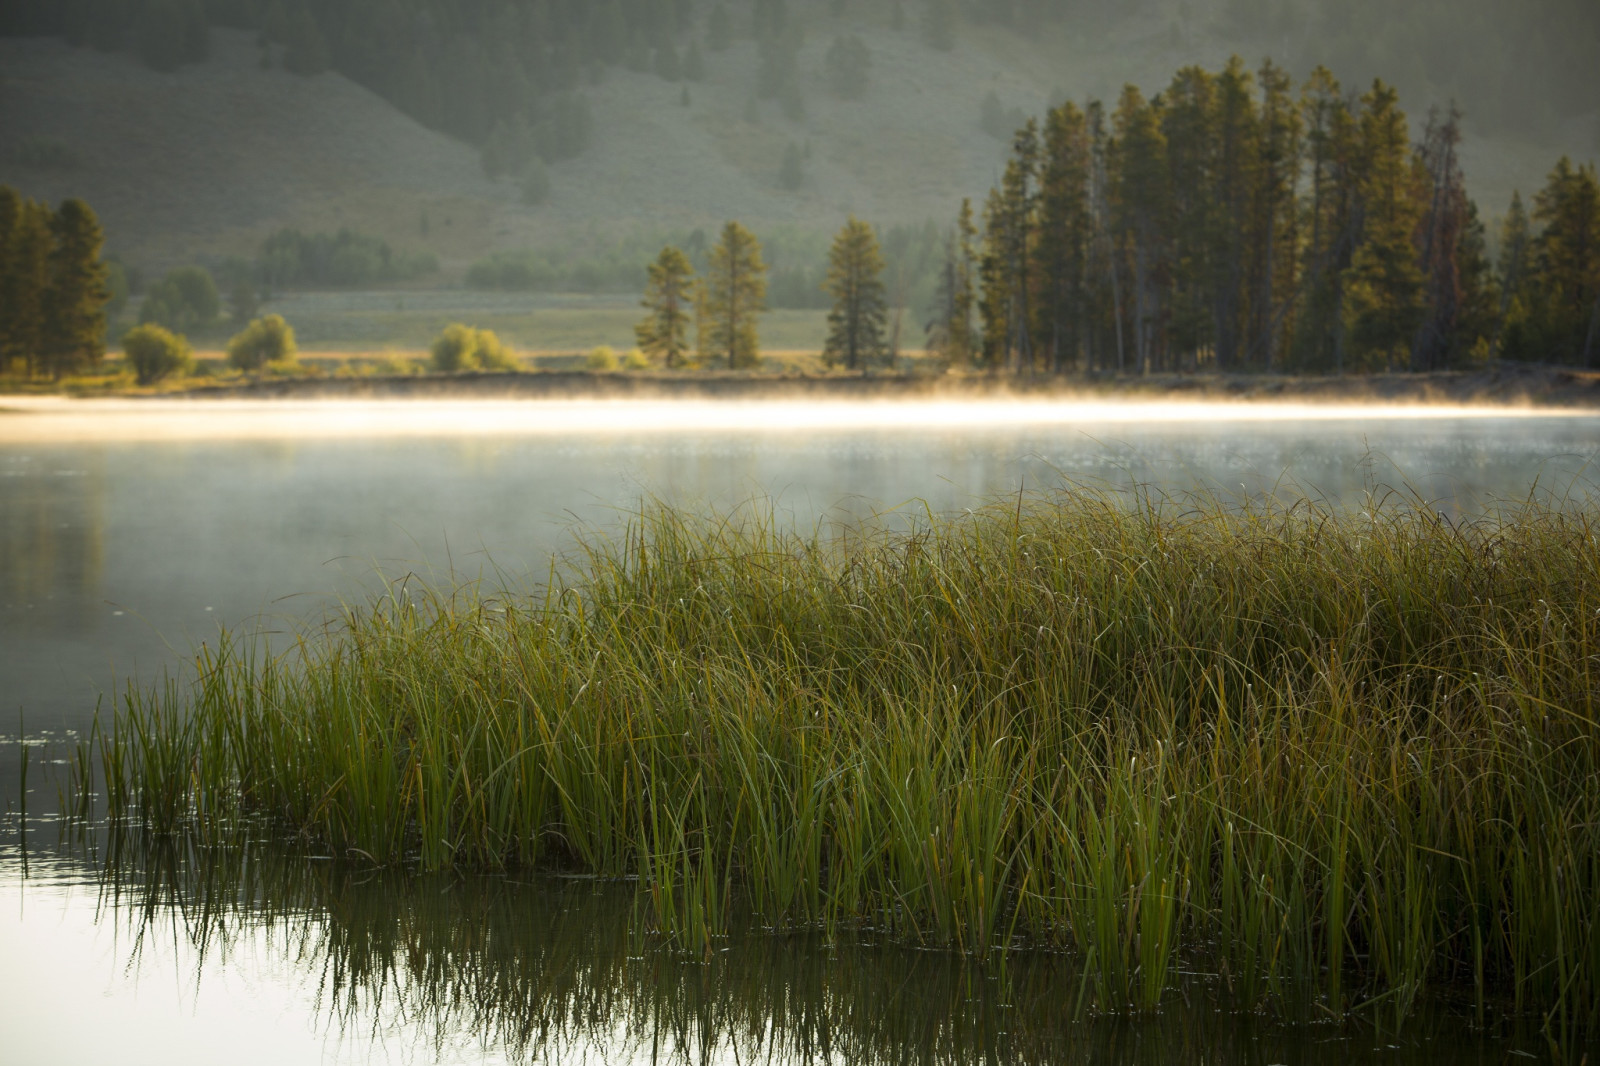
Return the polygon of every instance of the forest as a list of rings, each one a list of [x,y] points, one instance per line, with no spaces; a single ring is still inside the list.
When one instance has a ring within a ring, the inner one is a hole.
[[[1515,197],[1493,245],[1479,209],[1468,196],[1460,158],[1461,116],[1455,109],[1430,111],[1417,138],[1393,88],[1378,80],[1356,95],[1319,67],[1301,87],[1270,61],[1253,74],[1237,57],[1217,73],[1188,66],[1154,97],[1128,85],[1114,104],[1066,102],[1018,130],[1000,185],[992,189],[978,219],[965,203],[949,246],[930,343],[955,361],[1017,372],[1291,371],[1336,373],[1457,368],[1496,358],[1591,364],[1600,356],[1600,188],[1594,167],[1561,159],[1529,207]]]

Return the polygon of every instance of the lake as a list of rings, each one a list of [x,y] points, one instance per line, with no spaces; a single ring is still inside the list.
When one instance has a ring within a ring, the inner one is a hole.
[[[29,961],[4,967],[0,1017],[19,1062],[208,1062],[226,1048],[229,1061],[731,1061],[832,1062],[1504,1061],[1509,1053],[1546,1054],[1537,1037],[1515,1032],[1468,1033],[1445,1012],[1425,1012],[1396,1034],[1232,1016],[1203,979],[1150,1022],[1076,1019],[1071,961],[1047,956],[1014,960],[1003,976],[941,955],[846,938],[742,936],[712,962],[680,959],[630,936],[628,887],[559,879],[417,879],[348,870],[320,858],[216,857],[139,852],[107,870],[102,853],[56,852],[47,816],[55,786],[40,778],[123,678],[156,681],[225,624],[291,630],[404,577],[535,587],[582,533],[605,535],[651,499],[696,510],[769,505],[781,521],[825,529],[879,515],[892,524],[1070,484],[1182,494],[1313,496],[1352,507],[1393,488],[1457,517],[1530,494],[1590,496],[1600,417],[1591,413],[1032,402],[894,404],[86,402],[7,399],[0,407],[0,792],[15,809],[20,787],[19,721],[32,745],[32,845],[24,878],[15,816],[6,818],[0,862],[0,958]]]

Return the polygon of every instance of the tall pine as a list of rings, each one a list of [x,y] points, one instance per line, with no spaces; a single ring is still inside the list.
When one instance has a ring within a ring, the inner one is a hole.
[[[882,361],[889,351],[884,337],[887,309],[882,275],[885,263],[877,237],[871,226],[852,216],[835,237],[830,252],[828,272],[822,288],[832,297],[832,306],[827,318],[829,329],[822,356],[829,366],[841,364],[848,370],[866,372],[873,363]]]
[[[759,357],[758,315],[766,309],[766,266],[762,260],[759,243],[753,233],[735,220],[725,224],[719,243],[711,251],[704,296],[700,311],[702,318],[702,355],[708,358],[724,358],[729,369],[754,368]]]

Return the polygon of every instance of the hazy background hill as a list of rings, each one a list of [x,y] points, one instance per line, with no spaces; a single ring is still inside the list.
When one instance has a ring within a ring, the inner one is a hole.
[[[532,288],[634,291],[646,260],[667,239],[695,244],[694,232],[737,217],[766,240],[775,266],[789,271],[776,302],[804,305],[830,234],[851,213],[901,232],[888,251],[909,265],[907,288],[925,288],[938,238],[964,196],[980,197],[1000,174],[1010,127],[1062,97],[1113,99],[1125,81],[1157,92],[1183,63],[1218,66],[1237,51],[1253,66],[1269,54],[1300,77],[1323,61],[1353,90],[1378,74],[1400,86],[1418,134],[1428,106],[1459,99],[1466,113],[1464,156],[1469,187],[1490,219],[1502,213],[1514,187],[1531,193],[1559,155],[1600,156],[1600,7],[1587,0],[1304,0],[1189,0],[1116,4],[1094,0],[996,0],[959,6],[944,0],[761,0],[715,4],[702,0],[451,5],[453,25],[431,0],[310,5],[244,1],[32,4],[0,4],[0,182],[49,201],[81,195],[103,216],[110,249],[147,278],[182,262],[220,268],[256,257],[264,239],[284,226],[319,234],[350,226],[406,254],[433,253],[439,268],[404,283],[412,287],[456,287],[484,259],[533,264]],[[359,52],[361,18],[403,29],[421,65],[414,92]],[[483,150],[521,128],[546,191],[526,203],[524,175],[487,176]],[[141,19],[157,8],[197,20],[203,32],[189,53],[155,54]],[[864,87],[846,97],[828,55],[840,38],[858,39],[868,57]],[[470,106],[454,98],[450,71],[513,67],[530,55],[504,89],[479,88]],[[937,8],[951,15],[949,39],[936,40]],[[680,76],[693,49],[700,80]],[[508,110],[505,93],[526,93],[527,105]],[[122,22],[94,38],[113,8]],[[728,41],[719,49],[715,20],[724,19]]]

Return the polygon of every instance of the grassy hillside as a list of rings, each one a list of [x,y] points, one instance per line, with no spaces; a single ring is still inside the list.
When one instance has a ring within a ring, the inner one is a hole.
[[[1236,49],[1254,63],[1268,44],[1199,4],[1174,14],[1157,5],[1103,22],[1063,19],[1027,35],[999,25],[963,25],[952,53],[933,50],[918,31],[917,4],[897,31],[884,4],[856,4],[839,16],[821,3],[793,5],[805,33],[796,64],[804,116],[789,118],[776,100],[753,100],[759,60],[756,41],[739,35],[725,52],[706,51],[707,78],[682,99],[683,85],[617,64],[583,86],[595,116],[593,143],[580,157],[552,165],[549,201],[526,207],[512,182],[486,179],[475,149],[424,127],[335,72],[303,77],[263,63],[256,38],[242,31],[212,30],[209,59],[170,73],[153,72],[128,53],[108,54],[47,38],[0,38],[0,179],[38,198],[85,197],[103,214],[111,249],[149,273],[177,263],[253,255],[263,237],[284,224],[315,232],[351,226],[387,239],[401,250],[435,252],[444,268],[430,286],[457,284],[469,263],[493,251],[553,246],[601,247],[642,231],[686,232],[736,216],[756,229],[832,230],[853,212],[879,224],[948,220],[962,196],[981,196],[997,176],[1006,146],[979,125],[980,106],[990,92],[1007,109],[1035,113],[1053,98],[1113,95],[1126,80],[1157,90],[1184,62],[1219,64]],[[1560,153],[1589,158],[1600,148],[1599,111],[1588,117],[1536,124],[1520,139],[1471,133],[1463,152],[1471,185],[1490,217],[1500,214],[1514,186],[1531,192]],[[825,55],[836,36],[857,34],[871,52],[871,79],[861,100],[844,100],[830,92]],[[790,144],[806,152],[798,189],[779,183],[780,161]],[[1407,98],[1418,124],[1431,100]],[[1340,72],[1352,86],[1365,72]]]

